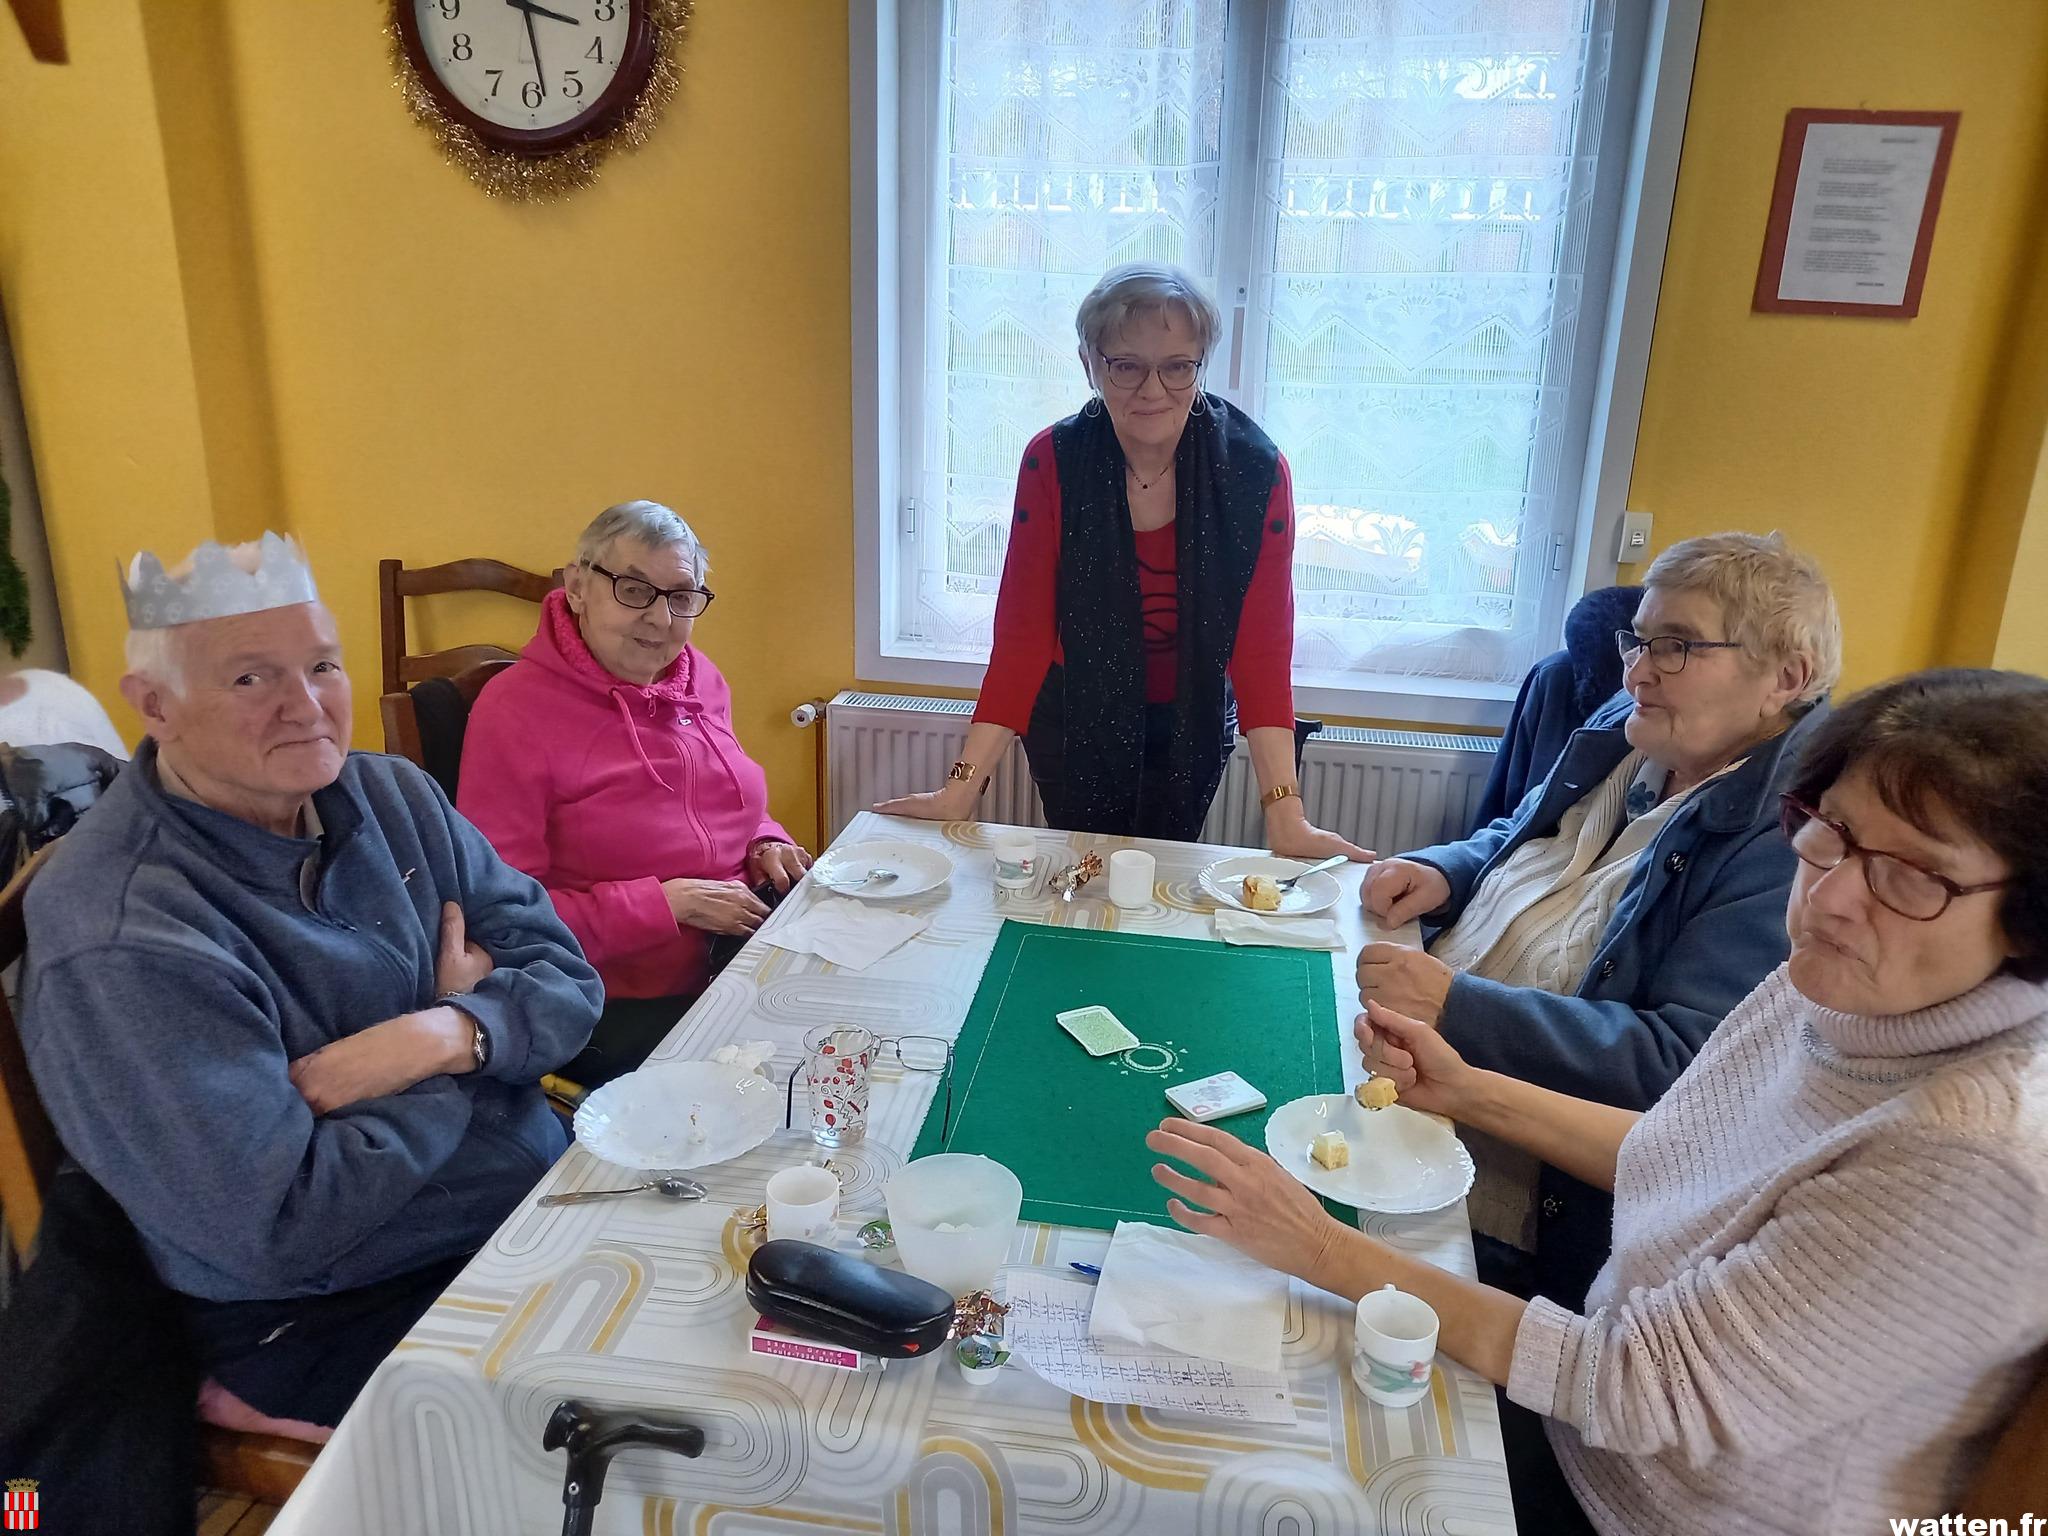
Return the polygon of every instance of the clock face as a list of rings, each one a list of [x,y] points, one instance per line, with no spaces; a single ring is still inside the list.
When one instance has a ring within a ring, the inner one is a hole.
[[[647,57],[644,0],[399,0],[400,28],[408,53],[444,107],[489,139],[540,149],[570,141],[618,112],[643,82]]]

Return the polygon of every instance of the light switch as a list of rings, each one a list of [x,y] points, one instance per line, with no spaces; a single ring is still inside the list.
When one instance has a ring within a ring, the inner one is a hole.
[[[1623,565],[1639,563],[1648,559],[1652,536],[1652,515],[1648,513],[1624,512],[1616,560]]]

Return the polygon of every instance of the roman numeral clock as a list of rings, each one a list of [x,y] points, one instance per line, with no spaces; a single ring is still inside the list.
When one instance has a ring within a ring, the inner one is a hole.
[[[392,0],[390,33],[399,85],[414,116],[435,134],[445,154],[490,194],[522,199],[553,196],[588,183],[612,149],[642,144],[677,86],[677,50],[691,10],[689,0]]]

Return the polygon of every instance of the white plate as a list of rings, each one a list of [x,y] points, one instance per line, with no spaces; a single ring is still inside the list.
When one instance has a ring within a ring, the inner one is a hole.
[[[1204,869],[1198,879],[1203,890],[1215,900],[1240,910],[1253,911],[1242,899],[1242,881],[1248,875],[1265,875],[1277,879],[1289,878],[1310,867],[1314,861],[1294,860],[1268,855],[1248,855],[1222,859]],[[1278,914],[1268,913],[1262,915],[1305,915],[1322,911],[1338,902],[1342,889],[1333,876],[1326,872],[1309,875],[1291,890],[1283,891]]]
[[[948,881],[952,863],[942,852],[923,845],[902,841],[873,841],[832,850],[816,861],[810,873],[813,882],[834,893],[872,900],[890,900],[929,892]],[[889,880],[862,880],[870,871],[878,869],[892,870],[897,878]]]
[[[782,1090],[757,1072],[734,1065],[694,1060],[656,1063],[598,1087],[577,1110],[573,1119],[577,1139],[598,1158],[621,1167],[645,1170],[682,1170],[709,1166],[735,1158],[761,1144],[780,1126],[783,1110]]]
[[[1313,1095],[1286,1103],[1272,1114],[1266,1125],[1266,1148],[1282,1166],[1318,1195],[1365,1210],[1394,1214],[1420,1214],[1451,1205],[1471,1190],[1475,1166],[1466,1148],[1442,1121],[1397,1104],[1377,1112],[1362,1108],[1350,1094]],[[1316,1135],[1333,1129],[1344,1133],[1350,1148],[1350,1165],[1334,1171],[1312,1161],[1308,1148]]]

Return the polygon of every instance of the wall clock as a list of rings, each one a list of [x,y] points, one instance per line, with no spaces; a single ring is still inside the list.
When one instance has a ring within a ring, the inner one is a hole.
[[[677,48],[689,17],[690,0],[393,0],[390,27],[398,83],[414,116],[436,134],[445,153],[491,194],[522,198],[552,196],[589,182],[612,148],[642,144],[677,85]]]

